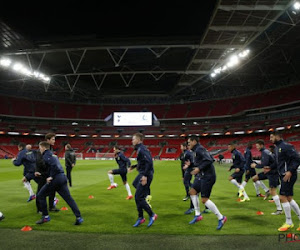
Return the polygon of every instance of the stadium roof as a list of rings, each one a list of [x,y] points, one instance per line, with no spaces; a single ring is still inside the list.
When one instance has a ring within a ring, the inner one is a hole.
[[[79,6],[59,11],[51,8],[44,10],[30,7],[8,11],[2,14],[0,21],[0,57],[23,63],[29,69],[39,71],[51,77],[50,83],[44,83],[0,67],[0,92],[5,94],[23,96],[34,98],[80,102],[122,103],[129,99],[139,102],[159,103],[166,102],[180,102],[242,95],[272,89],[299,82],[300,63],[299,58],[300,31],[299,26],[300,11],[293,8],[295,1],[285,0],[223,0],[221,1],[209,1],[185,2],[185,5],[175,3],[165,7],[144,2],[142,6],[131,6],[127,3],[111,6],[103,6],[99,9],[89,5],[85,7]],[[233,55],[237,55],[247,49],[251,52],[232,68],[226,66]]]

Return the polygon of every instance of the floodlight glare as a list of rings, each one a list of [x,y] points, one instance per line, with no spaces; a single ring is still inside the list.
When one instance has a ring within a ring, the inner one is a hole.
[[[11,64],[11,60],[5,58],[1,58],[3,59],[0,59],[0,65],[6,67],[10,66]]]
[[[300,10],[300,2],[295,2],[294,6],[293,6],[295,10]]]
[[[1,59],[0,57],[0,66],[8,68],[13,70],[17,72],[26,76],[36,78],[46,83],[50,83],[51,79],[50,77],[46,76],[46,75],[36,71],[33,71],[28,68],[22,64],[18,62],[12,62],[10,59],[2,57]]]

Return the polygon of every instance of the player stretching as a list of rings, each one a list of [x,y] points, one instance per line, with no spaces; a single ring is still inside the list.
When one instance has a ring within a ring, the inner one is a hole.
[[[218,219],[218,223],[217,230],[221,229],[227,220],[226,216],[223,216],[219,211],[216,205],[209,199],[211,192],[213,186],[216,180],[215,168],[213,164],[214,160],[207,150],[199,143],[199,139],[196,135],[192,135],[188,140],[189,146],[194,153],[194,164],[195,168],[190,174],[197,175],[190,191],[190,197],[193,202],[195,211],[195,216],[193,220],[188,224],[193,224],[203,219],[202,218],[200,211],[198,193],[201,193],[201,199],[202,203],[216,215]]]
[[[130,160],[126,157],[124,155],[121,151],[119,147],[115,146],[114,147],[115,159],[119,167],[119,169],[115,169],[111,170],[108,171],[108,175],[111,185],[106,189],[110,190],[117,187],[117,185],[118,184],[114,183],[114,175],[120,175],[122,179],[128,194],[127,198],[125,199],[129,200],[133,198],[130,188],[130,187],[127,181],[127,168],[131,166]]]
[[[157,218],[157,214],[154,213],[149,205],[146,200],[146,198],[150,193],[150,186],[153,179],[153,175],[154,171],[152,157],[150,151],[142,144],[143,140],[143,134],[139,133],[135,133],[132,139],[132,143],[137,151],[137,166],[131,166],[131,168],[136,167],[139,173],[132,184],[136,188],[135,199],[138,212],[138,218],[136,222],[132,227],[137,227],[141,224],[145,222],[145,219],[143,215],[143,209],[147,212],[150,218],[149,220],[148,227],[152,226],[152,225]]]
[[[251,166],[253,168],[262,168],[265,170],[252,178],[255,181],[267,179],[269,180],[269,186],[270,190],[269,193],[271,194],[274,201],[276,205],[277,211],[271,214],[274,215],[278,215],[282,214],[282,209],[280,204],[280,200],[276,190],[278,185],[279,185],[279,177],[276,163],[274,157],[270,151],[266,149],[265,149],[263,140],[257,140],[256,145],[257,151],[258,149],[261,153],[261,164],[252,163]],[[264,197],[267,198],[268,196]]]
[[[228,146],[228,150],[232,153],[233,165],[228,171],[229,171],[234,168],[235,170],[235,172],[229,177],[229,181],[237,187],[238,187],[239,191],[239,197],[242,197],[244,194],[244,199],[239,201],[241,202],[250,201],[250,199],[247,194],[243,186],[241,185],[242,181],[242,177],[244,173],[244,170],[245,160],[243,156],[240,151],[237,150],[234,143],[230,143]]]
[[[282,138],[281,133],[277,131],[270,134],[270,141],[276,145],[275,152],[275,157],[280,177],[281,183],[280,194],[280,198],[284,212],[286,217],[286,221],[277,231],[286,231],[289,229],[294,227],[291,216],[291,209],[295,212],[300,221],[300,210],[298,205],[294,199],[293,201],[293,188],[295,183],[297,179],[297,170],[300,164],[300,157],[293,146],[285,142]],[[296,231],[300,231],[300,224],[299,226]]]

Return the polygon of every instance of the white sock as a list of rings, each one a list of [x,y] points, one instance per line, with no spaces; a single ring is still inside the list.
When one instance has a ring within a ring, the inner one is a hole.
[[[276,205],[277,210],[281,210],[282,212],[282,208],[280,203],[280,199],[278,195],[274,195],[276,196],[272,196],[273,199]]]
[[[289,202],[284,202],[286,203],[282,203],[282,207],[285,213],[286,219],[286,224],[292,225],[290,224],[292,224],[291,211],[291,207]]]
[[[260,194],[260,190],[259,189],[260,183],[258,183],[259,181],[255,182],[253,182],[254,188],[255,186],[256,194],[259,195]]]
[[[108,174],[109,179],[112,186],[114,183],[114,176],[112,174]]]
[[[241,186],[245,187],[247,183],[246,181],[243,181],[241,185]]]
[[[198,195],[190,195],[190,197],[194,206],[195,214],[195,216],[201,215],[200,214],[199,198]]]
[[[269,190],[263,182],[264,181],[260,181],[260,186],[265,190],[263,191],[268,192]]]
[[[298,217],[300,221],[300,211],[299,206],[296,202],[295,200],[292,200],[289,202],[292,209],[296,214]]]
[[[127,183],[126,182],[125,187],[128,193],[128,196],[132,196],[132,195],[129,184]]]
[[[207,200],[205,203],[205,206],[213,212],[217,216],[218,220],[220,220],[224,217],[223,216],[219,211],[217,207],[211,200]]]
[[[232,179],[230,182],[240,189],[241,189],[241,187],[235,179]]]
[[[24,182],[24,185],[29,192],[30,196],[34,195],[34,193],[31,186],[30,182],[26,181],[28,182]]]

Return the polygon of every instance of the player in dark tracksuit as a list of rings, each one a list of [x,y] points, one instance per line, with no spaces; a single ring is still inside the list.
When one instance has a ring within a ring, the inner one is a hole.
[[[118,169],[109,170],[108,172],[108,176],[111,184],[107,189],[110,190],[117,187],[117,185],[114,181],[114,175],[120,175],[127,191],[128,195],[126,198],[128,200],[132,199],[133,197],[131,192],[130,187],[127,181],[127,174],[128,170],[127,170],[131,165],[131,163],[129,159],[122,153],[120,148],[118,146],[114,146],[115,159],[119,167]]]
[[[180,156],[181,166],[183,182],[185,188],[186,194],[185,199],[184,197],[183,201],[187,201],[190,197],[189,196],[189,190],[191,186],[191,182],[192,176],[190,173],[192,171],[193,165],[192,166],[193,160],[193,156],[192,152],[187,149],[187,143],[183,142],[185,143],[181,143],[180,148],[181,146],[182,153]],[[188,165],[187,164],[188,162],[192,163]]]
[[[202,203],[218,217],[218,224],[217,229],[220,230],[223,226],[227,220],[226,216],[223,216],[219,211],[216,205],[209,199],[211,194],[212,188],[216,180],[216,176],[215,169],[213,164],[214,160],[207,150],[199,143],[199,138],[193,134],[188,140],[189,146],[194,154],[194,169],[190,174],[196,175],[195,180],[190,191],[190,196],[194,206],[195,212],[195,216],[193,220],[188,224],[193,224],[203,219],[202,218],[200,211],[198,194],[202,193],[201,194],[201,199]]]
[[[264,171],[253,177],[253,180],[263,180],[268,179],[269,181],[269,185],[270,191],[266,193],[266,200],[270,193],[271,194],[274,201],[277,209],[276,212],[272,213],[272,215],[278,215],[282,214],[282,209],[280,204],[280,200],[276,190],[278,185],[279,185],[279,176],[277,168],[277,165],[274,156],[269,150],[265,149],[263,140],[257,140],[256,145],[257,151],[258,149],[261,153],[261,164],[253,163],[251,165],[252,168],[257,168],[264,169]]]
[[[154,213],[149,205],[146,200],[146,198],[150,193],[150,186],[153,179],[154,170],[152,157],[150,151],[142,144],[144,135],[140,133],[135,133],[132,138],[132,143],[137,151],[137,165],[131,166],[130,170],[136,167],[139,173],[132,184],[136,188],[135,199],[138,212],[138,218],[136,222],[133,226],[136,227],[145,222],[145,219],[143,215],[143,209],[147,212],[150,218],[149,220],[148,227],[152,226],[152,225],[157,218],[157,214]]]
[[[42,214],[42,218],[35,223],[42,224],[51,220],[48,214],[46,198],[52,191],[57,191],[66,202],[71,208],[73,212],[76,217],[75,225],[80,225],[83,221],[81,214],[78,208],[76,203],[73,199],[69,191],[67,183],[67,179],[64,173],[64,171],[58,159],[58,157],[51,152],[49,143],[45,142],[42,142],[39,144],[39,148],[43,156],[43,159],[49,171],[48,173],[47,184],[44,185],[37,195],[37,200],[38,198],[41,208]]]
[[[229,177],[229,181],[237,187],[239,188],[239,197],[243,196],[244,194],[244,199],[240,200],[242,202],[246,201],[250,201],[250,200],[243,186],[241,185],[242,181],[242,177],[244,173],[245,164],[245,160],[243,156],[240,151],[237,150],[234,143],[230,143],[228,146],[228,150],[232,153],[233,164],[229,170],[227,171],[231,171],[231,169],[235,169],[235,172]]]
[[[26,149],[25,146],[26,146],[23,142],[18,145],[19,152],[17,156],[17,157],[12,159],[12,163],[16,166],[18,166],[23,165],[24,167],[23,176],[24,176],[22,180],[24,184],[24,185],[29,192],[30,195],[27,201],[28,203],[32,200],[36,199],[36,197],[33,191],[31,186],[30,181],[33,180],[37,183],[37,180],[34,175],[35,169],[35,158],[33,152]]]
[[[70,144],[66,144],[68,145],[65,145],[65,163],[67,175],[67,178],[69,182],[69,186],[72,187],[72,185],[71,172],[73,168],[76,164],[76,157],[75,153]]]
[[[259,189],[260,185],[267,193],[269,191],[267,187],[264,184],[264,183],[257,180],[252,179],[252,177],[256,176],[256,173],[255,168],[252,168],[251,165],[253,162],[251,150],[252,148],[252,143],[249,142],[244,154],[245,162],[245,172],[246,170],[245,179],[242,183],[242,186],[245,187],[248,181],[251,179],[253,180],[253,184],[255,188],[257,197],[265,197],[265,196],[261,194]]]
[[[286,231],[294,227],[291,216],[291,209],[295,212],[300,221],[300,211],[299,206],[293,198],[293,188],[295,183],[297,179],[297,170],[300,164],[300,158],[299,154],[291,144],[287,143],[283,140],[280,132],[277,131],[270,134],[270,141],[276,145],[275,150],[275,159],[276,161],[281,183],[280,192],[280,198],[282,205],[282,207],[285,213],[286,219],[285,223],[277,230],[280,231]],[[300,223],[299,227],[295,230],[300,231]]]
[[[43,159],[43,157],[40,151],[39,150],[35,150],[37,151],[34,151],[36,160],[36,164],[35,175],[37,179],[38,183],[37,194],[47,182],[46,180],[48,177],[48,168],[45,163]],[[54,205],[55,193],[53,190],[49,195],[49,199],[48,197],[49,203],[49,211],[54,212],[59,212],[60,210],[56,208],[55,203]],[[39,200],[37,200],[37,212],[41,212],[40,206],[39,204]]]

